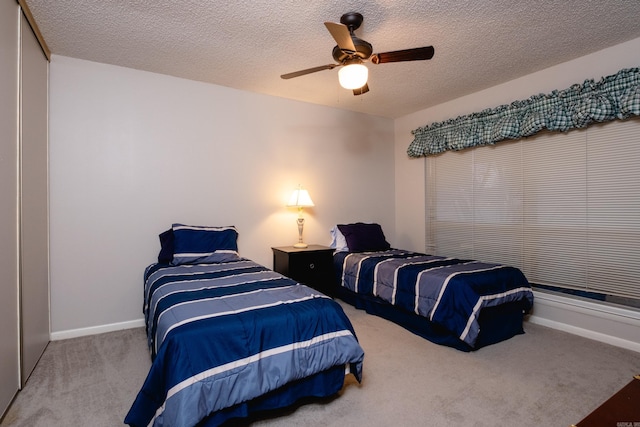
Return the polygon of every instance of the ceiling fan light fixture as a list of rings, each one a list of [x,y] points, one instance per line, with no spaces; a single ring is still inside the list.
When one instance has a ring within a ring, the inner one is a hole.
[[[354,63],[343,66],[339,71],[339,83],[343,88],[351,90],[361,88],[367,83],[368,75],[368,68],[361,63]]]

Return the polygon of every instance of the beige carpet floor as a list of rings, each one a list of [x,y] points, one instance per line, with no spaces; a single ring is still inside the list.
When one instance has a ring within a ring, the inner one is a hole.
[[[355,328],[365,352],[364,377],[360,385],[350,376],[337,398],[314,401],[250,421],[251,426],[494,426],[552,426],[567,427],[579,421],[631,380],[634,374],[640,373],[640,353],[608,345],[533,324],[525,323],[525,334],[471,353],[466,353],[433,344],[386,320],[373,316],[342,303]],[[120,426],[146,375],[150,362],[143,328],[51,342],[24,389],[19,393],[0,425],[33,427],[82,426],[103,427]]]

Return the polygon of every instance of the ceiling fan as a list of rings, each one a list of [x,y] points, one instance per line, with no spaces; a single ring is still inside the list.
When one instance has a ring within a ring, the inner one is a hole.
[[[329,70],[343,66],[339,71],[339,82],[344,88],[353,90],[354,95],[360,95],[370,91],[367,83],[368,75],[368,69],[363,63],[368,60],[375,64],[406,61],[427,60],[434,56],[434,48],[430,46],[380,53],[372,53],[373,49],[371,44],[357,37],[354,33],[361,25],[364,17],[358,12],[350,12],[341,16],[340,23],[324,22],[325,26],[337,43],[332,52],[332,56],[337,63],[320,66],[281,75],[281,79],[289,79],[324,70]]]

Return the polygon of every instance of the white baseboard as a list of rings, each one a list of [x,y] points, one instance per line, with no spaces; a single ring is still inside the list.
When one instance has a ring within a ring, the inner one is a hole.
[[[640,353],[640,310],[599,302],[594,302],[582,298],[565,296],[553,293],[534,291],[534,307],[532,313],[526,318],[529,322],[574,334],[605,343],[635,351]],[[139,327],[144,327],[144,318],[131,321],[78,329],[55,332],[51,333],[51,340],[53,341],[79,337]]]
[[[534,291],[534,307],[532,313],[527,320],[532,323],[556,329],[634,351],[640,352],[640,310],[624,307],[603,302],[590,301],[584,298],[563,296],[556,293]]]
[[[52,332],[50,337],[51,341],[54,341],[79,337],[116,331],[121,330],[141,327],[145,327],[144,319],[139,319],[130,321],[110,324],[84,328],[56,332]]]

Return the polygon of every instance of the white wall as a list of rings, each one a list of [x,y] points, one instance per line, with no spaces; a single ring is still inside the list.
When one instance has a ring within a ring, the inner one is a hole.
[[[53,339],[136,325],[141,319],[142,270],[156,258],[159,248],[157,235],[175,222],[208,225],[235,225],[239,231],[240,254],[265,265],[272,267],[271,246],[289,245],[297,242],[296,211],[284,207],[292,190],[300,183],[308,189],[317,207],[306,210],[305,242],[329,244],[329,227],[338,222],[373,221],[381,223],[390,242],[394,243],[394,137],[392,120],[265,96],[193,81],[54,55],[50,67],[51,326]]]

